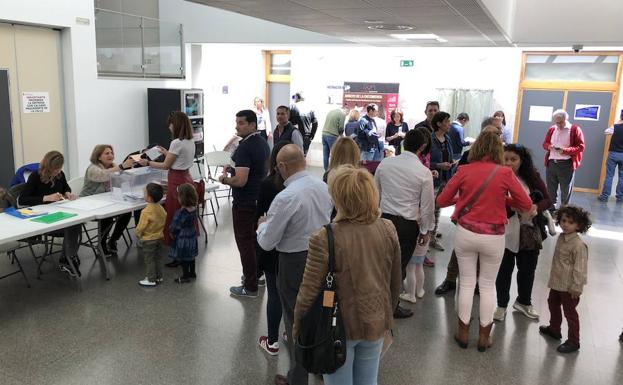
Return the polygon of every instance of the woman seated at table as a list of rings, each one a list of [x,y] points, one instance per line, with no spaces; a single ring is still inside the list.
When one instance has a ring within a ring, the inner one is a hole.
[[[72,200],[76,199],[76,195],[72,193],[65,176],[62,170],[64,162],[64,157],[59,151],[51,151],[45,154],[45,155],[40,163],[38,171],[34,171],[29,177],[18,199],[19,206],[32,206],[51,203],[67,199]],[[81,225],[76,225],[60,230],[49,233],[50,236],[63,236],[63,254],[59,260],[60,269],[71,274],[76,274],[80,275],[79,267],[80,263],[77,253],[79,247],[81,230]],[[71,258],[73,268],[68,264]]]
[[[114,165],[114,151],[111,145],[101,144],[94,147],[90,159],[91,163],[87,169],[84,179],[84,184],[79,196],[83,197],[111,191],[111,174],[122,170],[131,168],[135,162],[133,159],[129,158],[119,165]],[[131,213],[126,213],[115,217],[112,217],[101,220],[101,224],[103,231],[101,240],[102,251],[107,255],[117,253],[117,242],[125,230],[131,218]],[[114,223],[116,225],[109,239],[108,236]]]

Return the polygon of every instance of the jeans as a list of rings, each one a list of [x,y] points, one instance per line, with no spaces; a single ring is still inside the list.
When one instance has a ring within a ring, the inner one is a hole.
[[[347,349],[346,358],[346,362],[335,373],[323,375],[324,385],[376,385],[377,381],[380,357],[384,338],[375,341],[355,340],[347,340],[346,345]]]
[[[458,314],[461,321],[466,324],[470,324],[475,286],[478,281],[480,293],[480,326],[486,326],[493,322],[493,314],[495,306],[495,283],[504,251],[505,239],[504,235],[490,235],[474,233],[459,225],[456,230],[455,237],[455,249],[459,266]],[[478,265],[480,269],[478,274]]]
[[[278,341],[279,331],[279,327],[282,316],[282,307],[277,286],[277,274],[273,272],[265,271],[267,294],[268,295],[266,308],[268,329],[268,343],[272,344]]]
[[[552,204],[552,208],[556,206],[557,199],[558,186],[560,186],[561,196],[561,206],[568,204],[572,194],[574,175],[573,165],[571,159],[567,160],[559,161],[549,160],[548,165],[546,168],[546,181],[548,192],[550,196]]]
[[[496,280],[497,301],[499,307],[506,308],[510,299],[509,293],[511,284],[513,271],[516,263],[518,269],[517,276],[517,281],[518,293],[517,302],[527,306],[531,305],[531,296],[539,252],[538,250],[520,250],[515,253],[506,248],[504,254]]]
[[[361,160],[364,161],[374,161],[377,156],[378,149],[374,148],[373,148],[369,150],[361,150]]]
[[[372,160],[375,161],[382,161],[384,157],[384,141],[383,139],[379,139],[379,147],[376,149],[375,150],[374,155]]]
[[[247,291],[256,292],[258,288],[256,249],[256,204],[250,204],[248,205],[233,205],[232,212],[234,233],[235,239],[240,255],[244,278],[243,286]]]
[[[576,309],[579,303],[579,298],[573,299],[568,292],[562,292],[550,289],[548,300],[548,304],[550,313],[550,322],[549,326],[552,331],[559,333],[561,332],[562,315],[561,312],[561,304],[568,324],[568,340],[578,345],[580,342],[579,327],[580,329],[579,318]]]
[[[142,241],[142,253],[144,258],[146,269],[146,277],[150,282],[154,282],[158,279],[163,277],[162,271],[162,267],[160,251],[161,245],[161,240],[151,240],[147,241]]]
[[[615,171],[618,166],[618,180],[615,193],[617,201],[623,201],[623,153],[610,151],[608,154],[606,165],[606,175],[604,183],[602,192],[600,198],[606,199],[610,196],[612,187],[612,183]]]
[[[287,375],[289,385],[308,385],[308,374],[303,366],[295,360],[295,346],[292,331],[294,319],[294,310],[300,285],[302,281],[307,259],[307,251],[302,252],[288,253],[279,253],[279,272],[277,279],[278,290],[283,309],[282,315],[287,336],[288,351],[290,356],[290,368]]]
[[[330,153],[332,147],[338,137],[330,135],[327,135],[323,134],[322,136],[323,152],[323,164],[325,172],[328,168]]]

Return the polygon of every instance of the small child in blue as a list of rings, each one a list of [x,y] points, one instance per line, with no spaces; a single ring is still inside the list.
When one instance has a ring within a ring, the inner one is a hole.
[[[170,225],[169,230],[172,240],[170,256],[179,261],[181,264],[183,275],[174,280],[178,283],[186,283],[190,282],[196,278],[195,267],[195,259],[198,254],[198,227],[196,210],[198,201],[197,193],[193,185],[187,183],[177,186],[178,199],[182,207],[176,212]]]

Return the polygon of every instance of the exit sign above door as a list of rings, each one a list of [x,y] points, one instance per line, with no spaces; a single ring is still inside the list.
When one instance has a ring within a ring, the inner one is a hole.
[[[400,63],[400,67],[413,67],[414,65],[414,61],[412,60],[401,60]]]

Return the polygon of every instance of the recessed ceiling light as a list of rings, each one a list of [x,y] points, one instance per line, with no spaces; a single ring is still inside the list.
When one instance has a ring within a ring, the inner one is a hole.
[[[414,29],[414,27],[405,25],[396,25],[381,24],[377,25],[374,25],[366,27],[371,30],[380,30],[399,31],[406,31]]]
[[[364,20],[364,23],[369,24],[381,24],[384,22],[381,20]]]
[[[434,34],[390,34],[391,37],[401,40],[409,41],[410,40],[435,40],[441,43],[444,43],[448,41]]]

